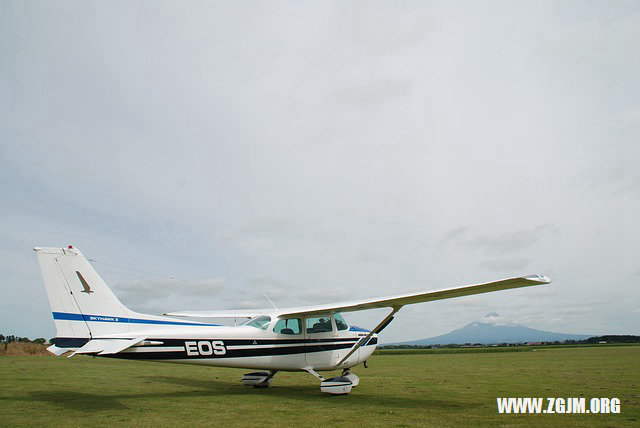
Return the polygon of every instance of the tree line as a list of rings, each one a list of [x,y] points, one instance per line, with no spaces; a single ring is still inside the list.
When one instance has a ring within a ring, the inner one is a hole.
[[[6,335],[0,334],[0,343],[9,344],[7,343],[18,342],[29,343],[44,344],[48,341],[44,338],[37,338],[32,340],[27,337],[23,337],[12,335]],[[50,339],[49,343],[53,343],[54,339]]]
[[[454,344],[415,345],[403,344],[398,344],[382,345],[378,347],[381,349],[413,349],[436,348],[451,348],[474,347],[483,347],[500,346],[505,347],[509,346],[544,345],[570,345],[616,343],[640,343],[640,336],[634,335],[604,335],[602,336],[596,336],[581,340],[548,341],[534,342],[511,343],[489,344],[476,343]]]

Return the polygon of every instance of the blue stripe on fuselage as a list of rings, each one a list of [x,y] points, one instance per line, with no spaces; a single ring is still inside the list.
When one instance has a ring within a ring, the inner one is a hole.
[[[360,327],[354,326],[350,326],[349,329],[349,331],[362,332],[369,332],[371,331]]]
[[[54,320],[86,321],[91,322],[105,322],[128,323],[144,324],[165,325],[176,325],[199,326],[220,326],[216,324],[195,323],[176,321],[144,319],[95,315],[89,315],[60,312],[52,312]]]

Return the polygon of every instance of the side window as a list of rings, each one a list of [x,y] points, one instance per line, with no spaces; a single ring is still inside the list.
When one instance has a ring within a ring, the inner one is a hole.
[[[301,328],[302,324],[301,320],[296,318],[291,318],[285,319],[278,320],[275,324],[274,328],[274,332],[278,334],[291,335],[301,334],[302,330]]]
[[[314,317],[306,319],[306,333],[315,333],[330,332],[333,330],[330,316],[322,316],[320,317]]]
[[[348,324],[346,322],[343,317],[339,313],[335,313],[334,316],[335,321],[337,329],[340,330],[348,330],[349,328]]]

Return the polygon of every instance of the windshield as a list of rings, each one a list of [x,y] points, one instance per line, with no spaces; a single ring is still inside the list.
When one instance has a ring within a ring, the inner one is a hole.
[[[251,319],[247,322],[244,325],[266,330],[268,326],[271,321],[271,317],[267,316],[259,316]]]

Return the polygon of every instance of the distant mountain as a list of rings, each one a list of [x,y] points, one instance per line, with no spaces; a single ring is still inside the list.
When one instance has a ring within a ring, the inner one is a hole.
[[[530,328],[521,325],[505,322],[496,312],[490,312],[482,320],[471,323],[461,328],[442,335],[420,340],[398,343],[393,343],[396,345],[421,345],[478,343],[485,344],[540,342],[574,340],[581,340],[591,337],[591,335],[570,334],[549,332]]]

